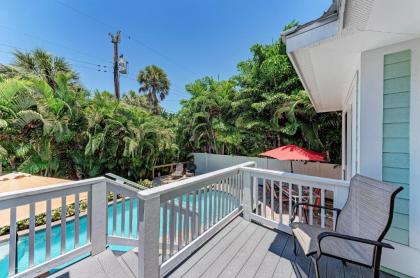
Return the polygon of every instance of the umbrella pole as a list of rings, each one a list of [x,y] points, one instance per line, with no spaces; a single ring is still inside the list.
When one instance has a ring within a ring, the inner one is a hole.
[[[291,159],[290,164],[291,173],[293,173],[293,162]]]

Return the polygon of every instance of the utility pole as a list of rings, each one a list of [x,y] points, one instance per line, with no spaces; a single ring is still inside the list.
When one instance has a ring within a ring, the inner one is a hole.
[[[111,33],[109,33],[110,38],[111,36],[111,41],[114,45],[114,84],[115,96],[119,101],[120,96],[119,89],[119,76],[118,57],[118,44],[119,44],[121,40],[120,31],[117,31],[117,33],[115,36]]]

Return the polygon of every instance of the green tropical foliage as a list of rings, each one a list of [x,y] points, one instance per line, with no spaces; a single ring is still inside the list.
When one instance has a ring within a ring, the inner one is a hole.
[[[172,121],[152,113],[144,107],[144,97],[130,94],[118,102],[109,92],[97,92],[90,94],[78,84],[72,71],[68,69],[55,72],[51,75],[52,81],[45,77],[26,72],[14,75],[4,71],[0,76],[0,161],[5,171],[18,171],[49,176],[58,176],[76,179],[96,176],[110,171],[135,180],[149,176],[152,168],[156,164],[177,160],[178,153]],[[16,59],[20,61],[21,53],[15,53]],[[58,58],[50,57],[49,61],[58,61]],[[1,66],[5,69],[10,66]]]
[[[77,80],[78,76],[70,67],[70,66],[63,58],[51,55],[41,49],[36,49],[31,52],[24,52],[17,50],[13,53],[16,60],[10,65],[0,65],[0,76],[5,77],[37,77],[47,82],[52,89],[56,87],[55,79],[59,73],[66,73],[70,80],[73,82]]]
[[[158,103],[169,94],[170,82],[165,72],[154,64],[139,72],[137,79],[140,85],[139,94],[132,90],[123,95],[119,102],[110,92],[89,92],[80,85],[77,75],[64,60],[37,49],[29,53],[15,51],[15,61],[9,65],[0,65],[0,169],[7,171],[21,171],[34,174],[78,179],[96,176],[111,172],[136,181],[150,179],[153,166],[181,160],[190,152],[195,151],[222,154],[255,155],[268,149],[287,144],[296,144],[315,150],[327,153],[331,162],[340,163],[341,113],[316,113],[293,68],[286,53],[284,44],[280,40],[267,45],[257,44],[251,47],[251,58],[238,63],[238,74],[228,79],[219,81],[211,77],[204,77],[188,84],[185,89],[191,98],[181,101],[182,107],[178,113],[173,114],[165,112]]]
[[[191,95],[190,99],[182,101],[182,108],[179,114],[179,126],[177,134],[180,148],[186,152],[193,151],[198,151],[221,154],[256,155],[261,152],[275,147],[290,144],[295,144],[326,153],[330,161],[340,163],[341,119],[340,113],[316,113],[310,101],[308,94],[304,91],[299,79],[286,53],[284,43],[280,40],[271,44],[265,45],[257,44],[251,47],[252,58],[238,63],[238,74],[227,80],[217,81],[210,77],[205,77],[186,86],[186,91]]]

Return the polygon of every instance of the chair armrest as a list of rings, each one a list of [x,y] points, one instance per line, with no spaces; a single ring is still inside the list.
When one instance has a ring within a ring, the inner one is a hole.
[[[317,237],[317,255],[318,259],[321,256],[322,252],[321,246],[321,242],[324,238],[331,237],[340,238],[340,239],[352,241],[359,242],[364,244],[373,245],[377,247],[384,248],[394,249],[394,247],[390,244],[378,241],[352,236],[335,232],[321,232]]]
[[[299,202],[293,205],[293,212],[292,216],[290,220],[290,222],[291,224],[294,220],[296,216],[298,207],[304,205],[312,207],[321,208],[319,209],[324,209],[332,211],[337,211],[337,219],[341,211],[341,209],[337,208],[331,208],[324,206],[312,204],[310,204],[306,202]]]

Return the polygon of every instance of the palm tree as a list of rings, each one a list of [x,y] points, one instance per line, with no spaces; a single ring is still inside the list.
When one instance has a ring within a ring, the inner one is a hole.
[[[59,73],[64,73],[69,76],[72,83],[78,79],[78,75],[72,70],[70,66],[63,58],[52,55],[41,49],[36,49],[31,52],[22,52],[17,50],[13,53],[15,61],[10,65],[0,65],[0,77],[8,78],[13,77],[31,77],[35,76],[47,82],[51,88],[55,89],[57,85],[55,81],[56,78]]]
[[[139,93],[146,93],[148,98],[148,102],[152,110],[155,114],[159,114],[160,110],[159,105],[159,101],[157,96],[158,94],[161,101],[168,95],[170,87],[170,82],[167,75],[164,70],[155,65],[150,65],[145,67],[145,69],[140,71],[137,77],[138,82],[140,83]]]

